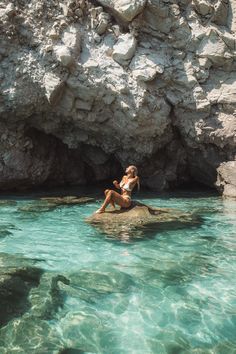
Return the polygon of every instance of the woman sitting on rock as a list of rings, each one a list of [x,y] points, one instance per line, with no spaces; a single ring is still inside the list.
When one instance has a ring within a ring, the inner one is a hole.
[[[140,185],[139,181],[138,172],[137,168],[135,166],[131,165],[125,171],[126,175],[124,175],[120,183],[119,184],[117,180],[113,181],[113,183],[116,188],[121,190],[121,194],[116,192],[116,191],[106,189],[104,193],[105,194],[105,198],[104,202],[100,208],[95,212],[97,213],[104,213],[107,206],[111,204],[114,208],[116,203],[118,205],[122,208],[129,208],[131,205],[131,193],[137,183],[138,189],[140,189]]]

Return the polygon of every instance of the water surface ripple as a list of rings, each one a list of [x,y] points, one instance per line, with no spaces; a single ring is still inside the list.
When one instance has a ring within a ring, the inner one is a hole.
[[[222,200],[217,196],[192,195],[158,198],[154,195],[139,200],[154,206],[176,208],[183,211],[190,211],[201,217],[203,222],[198,225],[181,229],[157,230],[152,236],[136,241],[126,237],[122,240],[110,239],[83,221],[99,206],[98,202],[77,206],[62,206],[50,211],[26,212],[18,209],[34,201],[29,199],[17,199],[17,204],[1,205],[1,226],[9,226],[9,232],[0,237],[0,252],[11,254],[20,254],[26,257],[41,260],[37,265],[45,270],[45,274],[63,275],[70,280],[70,285],[60,284],[63,298],[63,306],[59,307],[52,318],[34,322],[32,316],[24,325],[24,330],[29,335],[29,340],[24,340],[24,335],[18,333],[16,322],[13,330],[10,323],[0,330],[0,343],[7,353],[58,353],[147,354],[151,353],[162,354],[194,353],[207,354],[224,354],[236,353],[236,202]],[[31,328],[38,327],[36,332]],[[70,351],[64,348],[74,348]]]

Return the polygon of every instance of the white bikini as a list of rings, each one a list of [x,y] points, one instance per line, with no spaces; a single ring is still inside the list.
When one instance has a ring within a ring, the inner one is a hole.
[[[132,182],[126,182],[126,184],[123,180],[120,184],[120,188],[125,191],[131,192],[132,190],[130,187],[130,183]],[[128,199],[131,200],[131,196],[127,195],[122,195],[123,197]]]

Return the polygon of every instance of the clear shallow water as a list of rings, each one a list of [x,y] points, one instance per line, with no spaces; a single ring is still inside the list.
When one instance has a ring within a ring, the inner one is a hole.
[[[59,286],[63,289],[64,305],[47,324],[52,331],[53,335],[59,338],[64,347],[80,349],[87,353],[119,354],[140,353],[144,354],[155,353],[217,353],[221,354],[236,353],[236,202],[223,200],[214,196],[204,197],[196,193],[173,197],[157,198],[152,195],[140,200],[153,206],[176,208],[183,211],[191,211],[202,217],[202,224],[175,230],[164,229],[152,232],[151,237],[137,241],[131,239],[117,240],[106,237],[100,232],[84,222],[84,218],[94,212],[99,205],[99,202],[78,206],[64,206],[45,212],[23,212],[18,209],[34,200],[18,198],[16,205],[0,206],[1,212],[0,225],[12,224],[17,228],[10,230],[12,234],[0,239],[0,252],[22,255],[41,260],[37,265],[41,267],[47,272],[64,275],[71,280],[71,284]],[[43,352],[36,348],[31,353],[59,353],[52,347]],[[50,335],[42,330],[38,335],[44,336],[50,344]],[[14,353],[20,352],[16,347]]]

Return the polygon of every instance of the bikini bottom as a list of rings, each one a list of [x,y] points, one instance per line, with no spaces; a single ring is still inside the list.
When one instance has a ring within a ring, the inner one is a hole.
[[[124,198],[128,200],[129,201],[131,201],[131,197],[127,195],[128,196],[121,196]]]

